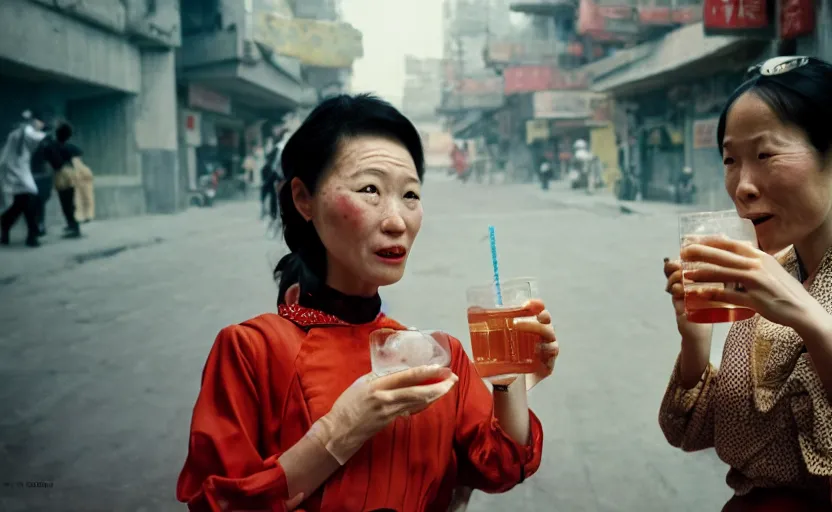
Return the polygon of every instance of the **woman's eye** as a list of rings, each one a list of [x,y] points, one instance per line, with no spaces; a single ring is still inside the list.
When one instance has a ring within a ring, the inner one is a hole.
[[[420,199],[419,195],[412,191],[410,191],[406,193],[404,197],[407,199],[419,200]]]
[[[734,159],[730,157],[725,157],[723,161],[723,164],[727,166],[727,165],[731,165],[734,163]]]
[[[758,159],[763,160],[770,158],[772,155],[768,153],[767,153],[762,152],[758,154]]]
[[[378,194],[378,188],[374,185],[369,185],[359,190],[359,192],[364,193],[374,194]]]

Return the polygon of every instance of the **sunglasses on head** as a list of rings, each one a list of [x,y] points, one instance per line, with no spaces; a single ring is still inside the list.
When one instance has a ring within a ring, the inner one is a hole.
[[[746,73],[746,79],[750,79],[756,76],[773,76],[785,74],[793,70],[807,65],[810,61],[809,57],[801,56],[787,56],[785,57],[775,57],[753,66],[749,67]]]

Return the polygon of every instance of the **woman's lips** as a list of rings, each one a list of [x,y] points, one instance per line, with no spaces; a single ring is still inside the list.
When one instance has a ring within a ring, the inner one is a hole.
[[[762,215],[751,219],[752,223],[756,226],[758,226],[766,222],[774,217],[773,215]]]
[[[375,254],[385,262],[394,263],[398,263],[404,260],[407,253],[407,250],[402,246],[393,246],[386,248],[382,249],[375,252]]]

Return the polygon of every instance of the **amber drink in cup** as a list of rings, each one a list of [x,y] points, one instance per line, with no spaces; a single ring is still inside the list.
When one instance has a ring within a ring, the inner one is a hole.
[[[474,364],[480,376],[495,384],[509,384],[515,380],[518,374],[534,373],[536,366],[537,345],[541,342],[539,335],[518,330],[516,327],[519,322],[534,321],[535,315],[529,308],[528,303],[537,293],[535,281],[530,279],[518,279],[500,283],[501,301],[497,300],[497,290],[494,284],[467,288],[468,310],[468,321]]]
[[[749,220],[740,218],[734,210],[685,214],[680,216],[680,240],[682,249],[691,244],[714,238],[726,238],[756,246],[757,242],[753,223]],[[722,302],[708,300],[700,297],[697,293],[703,290],[716,289],[721,290],[736,284],[694,282],[685,277],[688,271],[705,268],[712,265],[698,262],[687,262],[682,260],[683,285],[685,296],[685,313],[688,320],[695,323],[709,324],[740,321],[748,319],[756,315],[754,310]]]

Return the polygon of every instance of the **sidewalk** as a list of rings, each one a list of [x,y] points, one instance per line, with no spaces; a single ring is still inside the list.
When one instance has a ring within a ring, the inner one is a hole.
[[[47,236],[41,239],[41,248],[29,248],[24,245],[25,228],[22,218],[12,231],[10,246],[0,246],[0,287],[33,276],[41,277],[69,269],[92,260],[108,257],[127,250],[142,248],[204,234],[219,229],[234,229],[236,225],[257,223],[258,206],[256,201],[233,202],[221,202],[212,208],[191,208],[180,213],[168,215],[151,215],[95,221],[82,225],[83,238],[79,239],[63,239],[61,227],[53,227]]]
[[[654,201],[621,201],[613,195],[611,190],[606,188],[597,190],[592,194],[587,194],[585,189],[572,190],[566,180],[550,182],[550,190],[542,190],[539,184],[529,185],[535,187],[535,196],[557,202],[561,204],[572,208],[590,210],[605,210],[612,213],[646,215],[673,216],[686,212],[696,211],[702,208],[695,205],[682,205],[673,203]]]

